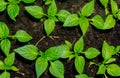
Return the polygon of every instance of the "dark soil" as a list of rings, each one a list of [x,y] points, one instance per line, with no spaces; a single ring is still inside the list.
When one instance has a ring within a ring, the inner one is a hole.
[[[27,13],[25,12],[24,7],[26,5],[21,3],[20,6],[20,14],[17,16],[16,21],[16,22],[11,21],[8,16],[6,12],[0,13],[0,21],[1,21],[5,22],[8,26],[11,34],[15,34],[16,31],[20,29],[22,29],[28,32],[33,38],[30,42],[26,43],[20,43],[16,41],[12,41],[12,47],[11,51],[12,53],[13,49],[24,45],[27,44],[33,44],[35,45],[41,38],[45,36],[45,33],[43,27],[43,22],[40,22],[32,17]],[[84,38],[85,42],[85,46],[84,50],[85,50],[89,47],[94,47],[100,50],[101,52],[101,47],[104,40],[105,40],[110,44],[116,46],[116,45],[120,45],[120,25],[118,22],[115,27],[115,28],[108,30],[102,31],[98,30],[92,26],[90,26]],[[63,44],[65,40],[69,40],[70,42],[74,42],[81,37],[82,34],[80,29],[79,27],[71,28],[66,28],[62,27],[62,23],[56,23],[56,27],[54,32],[51,35],[52,39],[48,37],[43,39],[37,46],[40,49],[38,50],[44,51],[48,48],[52,46]],[[11,78],[34,78],[36,77],[35,68],[35,61],[30,61],[26,60],[20,56],[16,54],[15,62],[15,66],[19,68],[19,72],[10,72],[11,74]],[[78,13],[84,4],[92,0],[56,0],[57,2],[58,9],[65,9],[71,12],[72,13]],[[74,60],[68,61],[67,59],[65,60],[61,60],[63,63],[65,67],[65,78],[75,78],[75,75],[77,75],[77,73],[74,68]],[[90,77],[99,78],[105,78],[101,75],[96,77],[97,67],[93,65],[89,68],[88,69],[89,61],[93,61],[96,62],[101,61],[102,57],[100,56],[93,60],[87,60],[86,58],[86,64],[85,68],[84,73],[88,74]],[[95,12],[93,15],[97,14],[95,13],[102,15],[104,18],[104,8],[100,6],[100,2],[96,2]],[[43,75],[42,74],[41,78],[55,78],[53,77],[52,77],[47,69]],[[37,0],[35,4],[41,6],[45,8],[47,8],[47,6],[43,5],[42,0]],[[117,64],[120,65],[120,59],[119,55],[114,57],[118,58],[117,59]],[[3,59],[5,57],[1,50],[0,53],[0,59]],[[109,77],[112,78],[114,77]],[[97,1],[99,0],[95,0]]]

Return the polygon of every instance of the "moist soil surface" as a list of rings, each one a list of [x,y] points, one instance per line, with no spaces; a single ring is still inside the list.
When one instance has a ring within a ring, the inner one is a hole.
[[[1,21],[5,22],[8,26],[10,30],[10,34],[15,34],[16,31],[20,29],[22,29],[28,32],[33,38],[30,42],[26,43],[20,43],[17,41],[11,40],[12,42],[12,46],[11,53],[15,47],[16,48],[17,48],[27,44],[32,44],[36,45],[37,43],[37,48],[38,46],[39,50],[44,51],[50,47],[57,45],[64,44],[64,41],[67,40],[73,43],[80,38],[82,34],[80,28],[78,27],[66,28],[62,27],[63,25],[63,23],[57,22],[56,25],[54,32],[52,33],[50,37],[45,37],[44,39],[45,33],[43,27],[43,22],[39,22],[41,21],[35,19],[26,12],[24,8],[25,4],[21,3],[20,4],[20,12],[16,19],[16,22],[11,21],[5,10],[3,13],[0,13],[0,21]],[[116,25],[113,29],[102,31],[101,31],[95,28],[91,25],[88,30],[84,38],[85,42],[85,46],[84,50],[88,48],[89,47],[94,47],[101,51],[102,44],[105,39],[109,44],[116,46],[116,45],[120,45],[120,20],[119,22],[118,20]],[[15,62],[15,66],[19,68],[19,71],[17,72],[10,71],[11,75],[11,78],[36,78],[35,67],[35,61],[30,61],[26,60],[20,56],[21,55],[16,54]],[[72,13],[78,13],[82,7],[83,5],[92,0],[56,0],[58,10],[63,9],[70,11]],[[104,78],[104,76],[102,75],[96,75],[96,74],[98,67],[97,67],[93,65],[91,67],[87,67],[89,66],[89,61],[93,61],[97,63],[98,62],[102,61],[102,57],[101,55],[99,56],[93,60],[90,60],[86,59],[86,63],[84,73],[88,74],[90,76],[88,77],[100,78]],[[75,69],[74,66],[74,60],[68,61],[67,59],[61,60],[63,62],[65,69],[65,78],[75,78],[75,74],[76,76],[78,74]],[[99,2],[95,2],[95,12],[93,13],[93,17],[95,14],[99,14],[105,17],[104,9]],[[55,78],[49,73],[48,68],[40,78]],[[48,7],[47,5],[46,7],[42,1],[43,0],[37,0],[35,3],[35,5],[37,5],[42,6],[46,11]],[[116,64],[120,65],[120,56],[118,55],[114,57],[118,58],[117,59]],[[2,61],[5,57],[1,50],[0,53],[0,58]],[[108,78],[114,78],[112,77],[108,76],[110,77]],[[40,42],[38,41],[41,40]],[[95,0],[97,1],[99,0]]]

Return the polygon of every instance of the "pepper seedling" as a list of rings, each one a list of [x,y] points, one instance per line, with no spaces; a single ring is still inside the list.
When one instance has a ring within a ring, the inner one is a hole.
[[[18,15],[20,10],[19,3],[22,2],[26,4],[32,3],[36,0],[7,0],[9,1],[4,0],[0,0],[0,12],[2,12],[7,9],[7,12],[10,18],[14,21],[16,21],[16,19],[15,19],[17,15]]]
[[[45,18],[44,25],[44,29],[46,33],[47,37],[48,36],[54,31],[55,27],[55,22],[59,21],[60,19],[60,21],[64,21],[70,14],[68,11],[64,10],[60,10],[60,13],[59,11],[57,15],[57,8],[56,4],[54,0],[52,0],[52,1],[48,9],[47,13],[46,15],[43,11],[43,8],[39,6],[34,5],[36,6],[26,6],[25,8],[27,12],[35,18],[38,19],[42,19],[44,15],[46,17],[48,18],[46,20]],[[57,18],[58,16],[58,19]]]
[[[15,57],[15,53],[13,53],[15,52],[11,53],[3,60],[5,61],[1,61],[0,59],[0,70],[4,71],[1,75],[0,73],[0,78],[10,78],[10,73],[7,71],[11,70],[14,71],[18,71],[18,68],[13,65],[14,63]]]
[[[0,22],[0,34],[1,32],[0,37],[0,47],[4,54],[7,56],[9,55],[9,52],[11,47],[11,43],[9,39],[10,38],[14,39],[15,40],[16,39],[20,42],[27,42],[31,40],[32,38],[26,31],[22,30],[18,30],[15,34],[16,35],[10,35],[9,30],[9,29],[5,23],[4,22]]]
[[[75,42],[74,47],[72,53],[73,54],[69,54],[69,59],[71,59],[75,58],[74,63],[76,71],[80,74],[76,75],[76,78],[89,78],[87,74],[83,74],[84,72],[85,62],[85,58],[81,55],[86,55],[84,56],[88,59],[92,59],[96,57],[100,54],[99,50],[98,50],[95,48],[91,47],[87,49],[87,50],[83,52],[84,46],[84,41],[82,36],[78,41]],[[70,47],[72,44],[68,41],[66,41],[66,45],[68,45]]]
[[[60,58],[68,58],[66,57],[70,54],[67,54],[71,52],[69,52],[69,48],[65,45],[54,46],[47,49],[45,52],[39,51],[37,47],[33,45],[25,45],[25,46],[17,48],[18,49],[14,49],[14,51],[23,57],[28,60],[36,60],[35,66],[36,74],[37,78],[39,78],[45,71],[49,65],[50,64],[49,70],[52,75],[57,78],[64,78],[64,66],[61,61],[57,60]]]

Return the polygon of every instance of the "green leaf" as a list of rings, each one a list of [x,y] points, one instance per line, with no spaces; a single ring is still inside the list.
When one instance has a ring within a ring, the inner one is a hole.
[[[7,4],[4,0],[0,0],[0,12],[4,11],[6,8]]]
[[[72,14],[68,16],[64,22],[63,26],[66,27],[70,27],[77,26],[79,23],[79,19],[77,14]]]
[[[120,9],[119,8],[117,15],[117,17],[120,21]]]
[[[4,65],[3,61],[0,60],[0,70],[5,70],[5,63]]]
[[[55,27],[55,21],[52,19],[49,19],[45,20],[44,24],[44,28],[47,35],[48,36],[54,31]]]
[[[25,7],[26,11],[35,18],[38,19],[42,18],[44,14],[43,11],[42,7],[38,6],[29,6]]]
[[[86,57],[86,58],[91,59],[92,59],[96,57],[100,54],[99,50],[96,49],[96,48],[90,47],[92,48],[88,48],[84,53]]]
[[[54,16],[57,12],[57,7],[55,1],[56,0],[52,0],[51,4],[48,9],[48,13],[47,11],[49,17]]]
[[[67,40],[65,40],[65,44],[70,48],[72,47],[72,43]]]
[[[104,25],[102,29],[104,30],[113,28],[114,27],[116,22],[114,18],[113,19],[113,15],[108,15],[105,21]]]
[[[79,19],[80,23],[79,24],[83,34],[84,36],[87,31],[89,26],[89,22],[87,18],[83,17],[82,17]]]
[[[14,50],[14,51],[26,59],[31,60],[35,60],[37,58],[38,54],[38,48],[36,46],[32,45],[28,45],[15,49]]]
[[[10,66],[14,64],[15,57],[15,53],[12,53],[10,54],[5,58],[4,63],[8,66]]]
[[[25,3],[31,3],[35,2],[35,0],[21,0]]]
[[[112,76],[120,76],[120,67],[118,65],[114,64],[110,64],[107,68],[107,73]]]
[[[40,57],[36,60],[36,64],[35,65],[37,78],[39,78],[43,73],[43,71],[44,73],[47,68],[48,64],[48,63],[46,59],[42,57]]]
[[[106,8],[107,8],[109,0],[100,0],[101,4]]]
[[[17,4],[18,2],[18,0],[7,0],[11,3],[9,4]]]
[[[98,69],[97,74],[105,74],[106,68],[107,67],[103,64],[101,64]]]
[[[85,60],[83,56],[76,56],[75,59],[75,63],[74,61],[75,67],[76,69],[79,74],[82,74],[84,70],[85,64]]]
[[[108,59],[105,63],[106,64],[111,63],[116,61],[116,58],[112,58]]]
[[[55,47],[51,47],[45,51],[45,56],[46,56],[48,60],[57,60],[59,57],[60,59],[61,53],[60,51],[57,51],[57,46],[53,46]]]
[[[118,11],[118,7],[117,3],[113,0],[111,0],[111,7],[113,15],[115,15]]]
[[[82,9],[81,13],[82,15],[87,17],[91,15],[94,11],[94,0],[91,1],[85,5]]]
[[[57,15],[59,20],[62,22],[65,22],[65,20],[68,19],[66,18],[72,14],[68,11],[66,10],[60,10]]]
[[[20,8],[19,8],[18,4],[9,4],[7,8],[7,12],[10,17],[13,21],[16,21],[15,17],[16,19],[16,17],[19,13]]]
[[[5,55],[8,56],[10,51],[11,46],[11,42],[7,39],[3,39],[5,40],[2,40],[0,44],[1,46],[1,48]]]
[[[27,42],[31,40],[32,38],[26,31],[22,30],[18,30],[14,36],[12,37],[18,39],[18,41],[23,42]]]
[[[16,67],[14,66],[13,66],[12,65],[11,70],[16,71],[20,70]]]
[[[49,70],[51,74],[55,77],[60,78],[64,78],[64,67],[62,63],[63,62],[61,62],[57,60],[58,61],[50,62],[51,64]]]
[[[81,75],[76,75],[75,78],[89,78],[88,75],[84,74],[79,74]]]
[[[74,47],[74,51],[75,53],[79,53],[83,51],[84,47],[84,40],[82,36],[75,44]]]
[[[92,18],[92,22],[93,26],[94,26],[99,29],[102,29],[104,25],[104,21],[102,17],[100,15],[96,15]]]
[[[0,76],[0,78],[10,78],[10,73],[5,71],[6,72],[3,72]]]
[[[106,60],[110,59],[113,53],[113,50],[111,50],[111,46],[105,41],[103,42],[102,51],[102,55],[104,59],[105,60]]]
[[[59,53],[61,53],[60,56],[62,58],[67,58],[73,53],[70,52],[70,48],[68,46],[64,45],[61,45],[57,47],[56,51]]]
[[[4,22],[0,22],[0,38],[7,38],[9,34],[9,30],[7,26]]]

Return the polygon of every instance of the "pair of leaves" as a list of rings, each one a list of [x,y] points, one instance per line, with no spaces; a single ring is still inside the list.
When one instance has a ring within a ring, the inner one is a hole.
[[[85,17],[88,17],[93,13],[94,9],[94,0],[93,0],[91,1],[85,5],[82,9],[80,14],[80,18],[76,15],[78,14],[72,14],[68,16],[64,22],[63,26],[66,27],[71,27],[75,26],[80,25],[80,27],[82,31],[82,32],[84,36],[89,26],[89,22],[87,18]]]
[[[113,28],[114,27],[116,22],[112,15],[108,15],[105,21],[104,23],[104,21],[100,15],[95,15],[92,19],[92,23],[96,28],[104,30]]]
[[[87,49],[84,53],[86,57],[86,58],[91,59],[95,58],[96,57],[100,54],[99,50],[98,50],[95,48],[91,47]],[[84,41],[82,36],[75,44],[74,47],[74,52],[78,54],[82,52],[84,48]]]
[[[18,71],[18,70],[14,65],[13,67],[15,57],[15,53],[13,53],[9,54],[5,59],[3,63],[3,61],[0,61],[0,70],[9,70]]]
[[[106,66],[102,64],[101,66],[100,64],[97,74],[105,74],[106,69],[107,71],[107,73],[112,76],[120,76],[120,70],[119,72],[120,68],[119,66],[115,64],[111,64],[106,67]]]
[[[57,60],[53,62],[50,62],[51,66],[50,64],[49,70],[51,74],[55,77],[60,78],[64,78],[64,67],[62,63],[63,62],[61,62],[58,60]],[[46,59],[42,57],[39,57],[36,62],[36,70],[37,78],[39,78],[42,74],[47,68],[48,67],[48,63]]]

